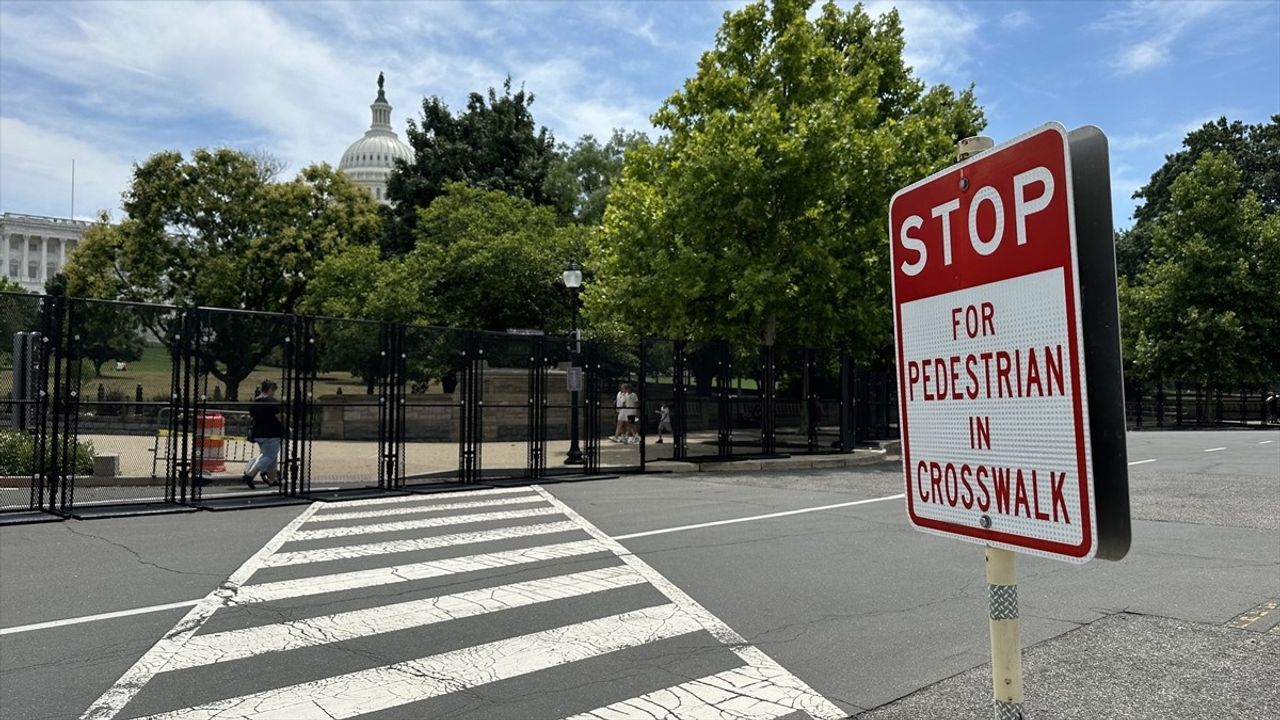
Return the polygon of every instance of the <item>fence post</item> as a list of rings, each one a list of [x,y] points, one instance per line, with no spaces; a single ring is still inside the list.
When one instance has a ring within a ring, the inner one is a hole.
[[[1135,383],[1135,421],[1137,429],[1141,429],[1143,425],[1143,389],[1141,383]]]
[[[1156,389],[1156,415],[1157,427],[1163,428],[1164,424],[1165,402],[1165,395],[1162,382],[1158,382]]]
[[[1182,404],[1183,400],[1182,391],[1182,385],[1180,381],[1175,384],[1175,401],[1176,423],[1177,427],[1181,427],[1183,423],[1183,416]]]
[[[761,386],[758,390],[761,409],[761,424],[762,454],[772,454],[776,452],[775,413],[775,346],[765,345],[760,347],[761,381]]]
[[[682,340],[672,341],[673,351],[672,356],[673,376],[672,439],[673,460],[683,460],[686,456],[687,401],[685,389],[685,363],[686,341]]]
[[[851,359],[848,353],[842,353],[840,369],[840,452],[850,452],[854,451],[853,432],[852,366]]]

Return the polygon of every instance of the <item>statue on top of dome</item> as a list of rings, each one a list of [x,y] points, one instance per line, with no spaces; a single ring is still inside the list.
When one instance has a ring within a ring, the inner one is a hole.
[[[383,89],[384,83],[384,74],[380,71],[377,81],[377,84],[380,91],[384,90]]]

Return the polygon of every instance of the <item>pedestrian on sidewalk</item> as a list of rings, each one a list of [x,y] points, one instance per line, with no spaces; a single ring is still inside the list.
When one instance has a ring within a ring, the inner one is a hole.
[[[270,379],[264,379],[261,383],[250,408],[251,424],[251,440],[259,446],[259,456],[251,463],[242,476],[242,480],[251,489],[256,488],[254,479],[260,472],[268,485],[274,486],[279,484],[277,464],[283,434],[283,426],[279,418],[280,405],[275,396],[278,386],[276,382]]]
[[[624,408],[627,414],[627,431],[626,442],[635,444],[640,442],[639,425],[639,399],[637,394],[633,392],[630,385],[623,383],[623,389],[625,394],[624,403]]]
[[[664,441],[663,436],[664,429],[668,433],[673,435],[673,432],[670,419],[670,410],[667,404],[662,402],[657,412],[658,417],[657,438],[656,443],[661,445]]]
[[[615,431],[613,435],[609,437],[610,441],[618,443],[625,442],[627,427],[627,412],[625,408],[626,400],[626,391],[627,385],[624,383],[618,385],[618,390],[615,396],[615,408],[616,414],[615,427]]]

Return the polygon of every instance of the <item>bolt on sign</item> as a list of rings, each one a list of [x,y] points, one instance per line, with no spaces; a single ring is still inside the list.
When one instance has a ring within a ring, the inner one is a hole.
[[[1079,564],[1096,557],[1120,559],[1130,544],[1122,378],[1106,138],[1096,127],[1067,131],[1061,124],[1051,123],[903,188],[890,203],[891,262],[902,446],[908,516],[923,531]]]

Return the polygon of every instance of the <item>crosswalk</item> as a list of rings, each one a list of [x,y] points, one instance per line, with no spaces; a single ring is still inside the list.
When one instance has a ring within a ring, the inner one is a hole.
[[[625,720],[783,720],[844,718],[844,713],[743,638],[644,562],[539,486],[368,500],[310,506],[191,611],[83,714],[82,720],[134,719],[159,720],[333,720],[337,718],[415,718]]]

